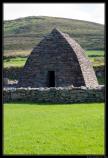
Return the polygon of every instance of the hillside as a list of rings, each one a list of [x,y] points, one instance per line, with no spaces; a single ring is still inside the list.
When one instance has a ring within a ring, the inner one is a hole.
[[[27,17],[14,20],[4,21],[4,51],[15,50],[26,50],[31,49],[47,34],[55,27],[56,27],[62,31],[62,32],[67,33],[77,41],[78,41],[81,46],[85,49],[88,50],[88,49],[95,50],[103,50],[104,48],[104,25],[99,24],[90,22],[77,20],[61,18],[49,17],[43,16],[40,16],[36,17]]]

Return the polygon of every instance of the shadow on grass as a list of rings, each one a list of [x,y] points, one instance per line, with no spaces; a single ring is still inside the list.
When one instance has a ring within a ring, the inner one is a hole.
[[[58,103],[44,102],[46,103],[42,102],[36,102],[24,101],[26,102],[22,101],[14,101],[16,102],[12,101],[14,102],[6,102],[3,104],[21,104],[25,105],[23,104],[27,105],[25,104],[36,105],[46,106],[49,105],[70,105],[83,104],[97,104],[100,103],[98,104],[103,103],[105,102],[81,102],[77,103],[79,102],[73,103]]]

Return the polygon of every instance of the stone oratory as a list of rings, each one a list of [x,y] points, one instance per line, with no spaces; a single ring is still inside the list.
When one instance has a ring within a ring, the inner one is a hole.
[[[21,73],[18,84],[18,87],[62,87],[71,86],[78,87],[83,86],[90,87],[94,88],[98,86],[98,84],[96,76],[91,63],[90,62],[88,58],[85,54],[85,52],[77,42],[67,34],[62,33],[62,32],[55,28],[55,29],[41,40],[39,44],[35,47],[34,48],[29,56]]]

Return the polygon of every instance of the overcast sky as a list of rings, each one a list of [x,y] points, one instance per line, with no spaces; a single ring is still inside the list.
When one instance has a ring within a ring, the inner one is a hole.
[[[104,24],[104,10],[105,4],[103,3],[4,3],[3,6],[3,19],[6,20],[10,20],[22,17],[33,16],[47,16],[60,17],[74,19],[84,20],[98,23],[103,24]]]

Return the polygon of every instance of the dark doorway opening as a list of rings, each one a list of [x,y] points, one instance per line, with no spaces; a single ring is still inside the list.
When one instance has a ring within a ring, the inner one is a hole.
[[[48,87],[55,87],[55,72],[53,71],[48,71]]]

